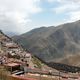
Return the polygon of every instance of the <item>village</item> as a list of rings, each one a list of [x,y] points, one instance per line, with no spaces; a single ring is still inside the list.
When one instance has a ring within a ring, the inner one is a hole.
[[[80,80],[79,75],[78,73],[74,74],[68,73],[70,74],[66,73],[62,73],[61,71],[61,73],[58,71],[51,68],[46,67],[46,66],[43,68],[39,67],[41,68],[37,68],[37,65],[33,64],[32,59],[32,55],[33,54],[29,53],[22,48],[22,46],[16,43],[10,38],[1,32],[0,33],[0,69],[6,69],[6,72],[9,77],[9,79],[8,79],[5,77],[7,79],[2,79],[2,76],[1,79],[2,80]],[[1,71],[0,74],[1,75],[2,75]]]

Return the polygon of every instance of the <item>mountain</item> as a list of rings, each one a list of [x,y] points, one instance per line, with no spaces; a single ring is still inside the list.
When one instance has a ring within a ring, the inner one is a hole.
[[[4,32],[10,37],[11,37],[15,35],[20,35],[18,33],[12,32]]]
[[[55,26],[46,27],[42,27],[35,29],[31,30],[31,31],[26,33],[19,36],[12,37],[14,38],[12,39],[20,44],[31,53],[32,53],[38,57],[39,58],[46,62],[55,62],[64,63],[72,65],[80,66],[80,62],[79,64],[80,58],[80,21],[76,21],[76,22],[64,24],[54,27]]]
[[[48,70],[51,68],[49,67],[45,64],[40,61],[36,56],[31,55],[31,53],[30,53],[26,50],[24,50],[22,46],[19,44],[15,42],[9,37],[5,34],[4,33],[4,32],[0,30],[0,63],[1,61],[4,65],[6,60],[6,65],[9,61],[9,63],[12,62],[10,63],[15,62],[19,63],[18,62],[20,63],[24,63],[25,61],[25,65],[26,63],[29,67],[30,65],[30,68],[34,68],[37,69],[38,67],[38,69],[42,68],[43,69]]]
[[[17,35],[18,35],[20,34],[16,32],[4,31],[2,32],[5,33],[7,36],[11,37]]]

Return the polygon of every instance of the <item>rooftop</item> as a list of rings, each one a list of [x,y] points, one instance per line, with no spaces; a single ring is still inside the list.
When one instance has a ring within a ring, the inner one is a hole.
[[[7,63],[9,64],[5,64],[5,66],[14,67],[15,66],[19,66],[21,64],[15,63]]]

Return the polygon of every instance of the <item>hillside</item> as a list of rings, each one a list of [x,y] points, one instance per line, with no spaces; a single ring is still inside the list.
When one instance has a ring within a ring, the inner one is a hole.
[[[19,44],[15,42],[9,37],[0,30],[0,65],[2,60],[2,63],[4,61],[3,65],[4,64],[7,62],[7,63],[11,61],[13,61],[10,63],[15,62],[24,63],[25,61],[25,65],[28,64],[30,68],[38,69],[36,68],[40,69],[41,68],[46,70],[49,69],[47,70],[52,69],[40,61],[37,57],[33,55],[26,50]],[[46,66],[47,69],[45,69]],[[5,59],[6,56],[6,61]]]
[[[19,36],[12,37],[14,38],[12,39],[20,44],[31,53],[32,53],[38,57],[46,62],[56,62],[65,63],[67,64],[80,66],[79,62],[80,60],[80,21],[76,21],[76,22],[64,24],[56,27],[53,26],[49,27],[43,27],[31,30],[31,31],[26,33]]]

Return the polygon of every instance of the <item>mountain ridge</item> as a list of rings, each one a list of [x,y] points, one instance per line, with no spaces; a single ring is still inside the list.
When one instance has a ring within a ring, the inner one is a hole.
[[[80,35],[79,37],[80,33],[80,20],[75,22],[59,25],[61,26],[53,27],[54,26],[49,27],[45,27],[39,28],[32,30],[29,32],[16,37],[13,37],[14,40],[19,43],[26,49],[30,52],[32,53],[43,60],[47,62],[55,61],[56,62],[66,63],[66,61],[68,65],[69,64],[75,65],[76,62],[73,63],[74,60],[72,61],[68,58],[72,57],[72,59],[77,55],[79,56],[80,54]],[[79,58],[77,59],[80,60]]]

